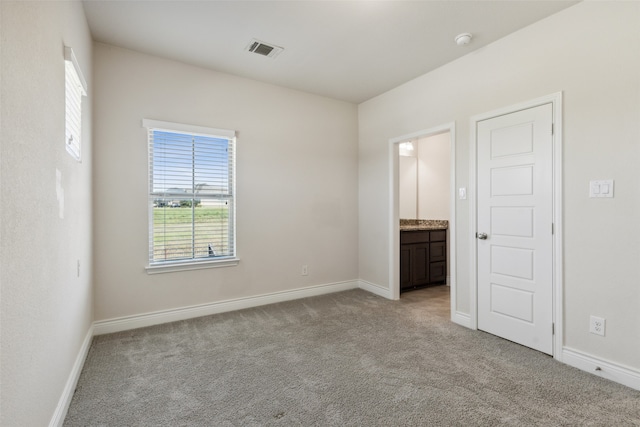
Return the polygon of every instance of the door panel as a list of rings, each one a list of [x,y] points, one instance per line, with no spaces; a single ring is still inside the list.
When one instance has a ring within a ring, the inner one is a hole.
[[[533,193],[533,168],[530,164],[514,167],[495,167],[491,169],[490,193],[492,197],[503,196],[530,195]]]
[[[533,265],[534,251],[529,249],[524,249],[506,246],[494,246],[491,246],[491,255],[490,259],[491,265],[490,274],[497,275],[509,276],[522,279],[533,280]]]
[[[492,312],[497,313],[531,323],[533,320],[533,293],[530,292],[495,284],[491,285],[491,308]]]
[[[487,234],[486,240],[477,240],[478,284],[478,328],[485,331],[549,354],[553,353],[552,324],[553,292],[552,271],[553,169],[552,104],[540,106],[477,122],[477,177],[478,189],[477,212],[477,232]]]
[[[498,235],[520,237],[533,237],[533,207],[494,207],[491,207],[491,222],[490,227],[494,236]]]
[[[524,123],[519,125],[496,129],[491,132],[491,141],[490,146],[492,159],[500,157],[531,153],[533,151],[531,134],[533,134],[533,128],[532,123]]]

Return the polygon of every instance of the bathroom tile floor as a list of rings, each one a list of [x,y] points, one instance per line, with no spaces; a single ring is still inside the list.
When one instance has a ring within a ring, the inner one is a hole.
[[[449,319],[450,317],[450,287],[446,285],[440,285],[401,293],[400,298],[403,303],[420,304],[430,313],[437,316]]]

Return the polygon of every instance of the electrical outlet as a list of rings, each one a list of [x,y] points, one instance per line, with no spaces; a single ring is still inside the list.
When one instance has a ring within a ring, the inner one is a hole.
[[[605,336],[605,330],[606,320],[603,318],[598,317],[594,316],[590,316],[590,325],[589,332],[598,335]]]
[[[307,276],[308,274],[308,266],[303,264],[302,269],[301,275],[303,276]]]

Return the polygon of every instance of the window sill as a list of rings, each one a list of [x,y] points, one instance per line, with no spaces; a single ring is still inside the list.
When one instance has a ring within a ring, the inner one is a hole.
[[[240,259],[236,258],[224,258],[226,259],[200,261],[182,262],[169,262],[161,264],[151,265],[145,267],[147,274],[157,274],[193,270],[214,268],[235,266],[239,264]]]

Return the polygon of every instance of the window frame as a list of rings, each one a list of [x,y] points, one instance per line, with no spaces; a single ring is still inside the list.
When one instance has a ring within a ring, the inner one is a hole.
[[[65,46],[64,49],[65,71],[65,146],[66,150],[76,161],[81,162],[82,158],[82,97],[87,95],[87,85],[75,55],[71,47]]]
[[[237,245],[236,234],[237,230],[236,221],[236,136],[235,130],[220,129],[147,119],[143,119],[142,125],[146,130],[148,155],[147,159],[148,199],[148,246],[149,252],[148,263],[145,268],[148,274],[162,273],[233,266],[238,265],[240,260],[237,256]],[[152,164],[152,131],[160,131],[195,136],[200,136],[224,139],[228,140],[232,147],[230,156],[231,165],[229,173],[231,178],[231,199],[232,204],[229,221],[232,225],[231,236],[233,242],[231,255],[217,258],[192,258],[154,262],[151,259],[153,235],[153,187]]]

